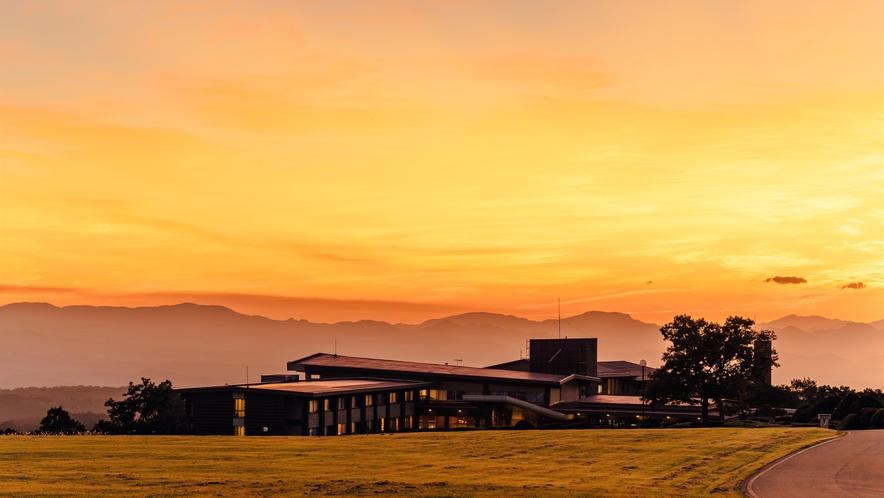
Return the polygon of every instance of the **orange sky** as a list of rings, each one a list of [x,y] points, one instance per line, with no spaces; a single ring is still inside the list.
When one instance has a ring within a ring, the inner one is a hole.
[[[188,301],[223,304],[248,313],[326,321],[366,318],[411,322],[472,309],[540,318],[554,316],[561,296],[563,315],[592,310],[620,311],[660,324],[680,312],[719,320],[734,313],[768,320],[792,313],[865,321],[884,319],[884,4],[876,1],[820,2],[792,2],[292,2],[0,2],[0,303],[31,300],[65,304],[150,305]],[[764,282],[776,276],[799,276],[807,283]]]

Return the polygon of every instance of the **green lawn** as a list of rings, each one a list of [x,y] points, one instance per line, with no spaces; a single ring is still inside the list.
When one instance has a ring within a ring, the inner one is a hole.
[[[356,436],[320,438],[296,437],[179,437],[99,436],[48,437],[18,436],[0,437],[0,495],[27,496],[227,496],[397,494],[425,496],[600,496],[671,496],[698,495],[739,496],[739,482],[767,463],[800,448],[838,435],[833,431],[806,428],[714,429],[519,431],[487,431]]]

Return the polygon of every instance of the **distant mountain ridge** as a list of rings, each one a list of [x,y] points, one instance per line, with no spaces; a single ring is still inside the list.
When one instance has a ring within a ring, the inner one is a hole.
[[[251,380],[257,380],[260,374],[283,371],[286,362],[318,352],[440,363],[462,359],[464,365],[483,366],[513,360],[526,354],[526,342],[532,338],[552,338],[558,335],[556,320],[535,321],[511,315],[478,312],[433,319],[417,324],[393,324],[377,321],[318,323],[301,320],[274,320],[258,315],[244,315],[225,307],[187,304],[135,308],[78,306],[59,307],[46,303],[13,303],[0,308],[0,388],[64,385],[124,385],[143,376],[159,380],[169,379],[179,386],[245,382],[247,365]],[[872,324],[791,315],[759,326],[777,331],[780,337],[776,343],[783,367],[774,371],[774,382],[785,382],[794,377],[812,377],[822,383],[877,387],[884,385],[881,367],[869,369],[878,355],[884,355],[884,334]],[[592,311],[562,318],[562,336],[599,338],[599,360],[644,360],[656,367],[666,346],[656,324],[642,322],[622,313]],[[825,364],[840,364],[838,372],[826,373]],[[831,341],[832,326],[838,326],[840,341]]]

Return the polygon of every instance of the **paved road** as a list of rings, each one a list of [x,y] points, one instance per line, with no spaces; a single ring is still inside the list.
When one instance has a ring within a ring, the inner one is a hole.
[[[838,439],[825,442],[794,454],[765,469],[747,482],[747,493],[754,498],[827,497],[884,497],[884,430],[869,430],[865,431],[853,431]]]

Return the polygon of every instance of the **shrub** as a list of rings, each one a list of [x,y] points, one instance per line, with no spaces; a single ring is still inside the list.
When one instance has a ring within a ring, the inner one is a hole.
[[[876,428],[884,428],[884,408],[877,410],[872,417],[869,425]]]
[[[859,400],[859,396],[854,393],[849,393],[843,398],[831,413],[834,420],[843,420],[848,414],[855,413],[851,406],[851,405]]]
[[[836,396],[830,396],[815,404],[810,410],[808,419],[816,418],[820,413],[829,414],[833,414],[833,418],[835,418],[833,413],[836,407],[841,403],[842,399]]]
[[[540,429],[547,430],[555,430],[562,429],[566,426],[562,423],[558,422],[553,422],[545,424],[544,424],[539,427]]]
[[[533,423],[527,420],[522,419],[524,420],[519,420],[514,426],[513,428],[517,430],[532,430],[536,428]]]
[[[809,421],[811,417],[810,416],[811,405],[806,404],[798,407],[792,417],[792,422],[799,423],[805,423]]]
[[[837,426],[837,430],[843,431],[848,430],[860,430],[865,428],[865,425],[859,415],[851,413],[846,416]]]
[[[856,402],[856,408],[854,412],[857,413],[861,412],[864,408],[875,408],[877,409],[884,408],[884,402],[873,396],[867,395],[862,395]]]
[[[866,407],[867,408],[862,408],[858,415],[861,416],[860,417],[867,426],[871,423],[871,420],[874,415],[880,408]]]

